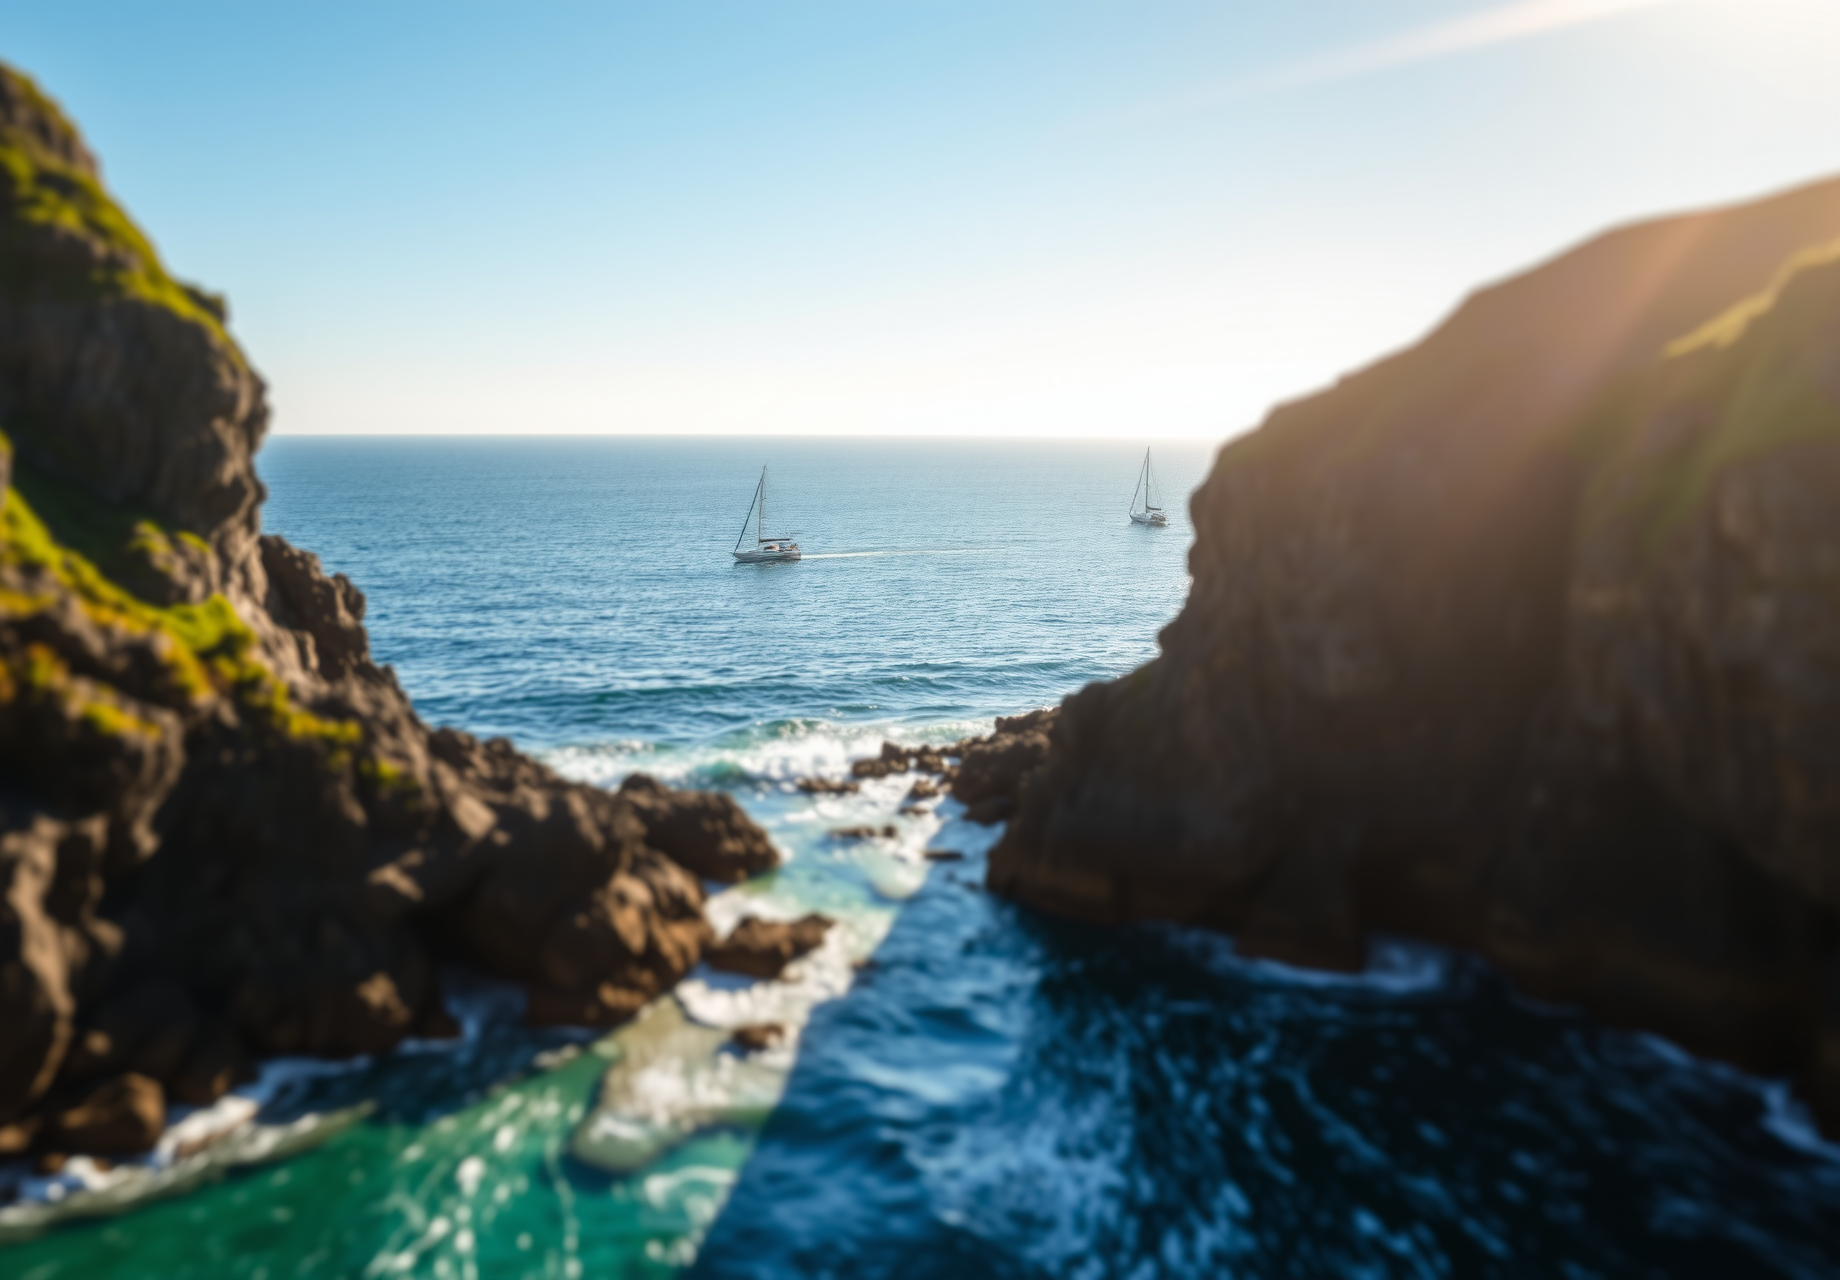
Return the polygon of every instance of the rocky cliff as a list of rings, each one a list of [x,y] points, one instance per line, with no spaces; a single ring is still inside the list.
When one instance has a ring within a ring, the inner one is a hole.
[[[1481,951],[1524,987],[1756,1069],[1796,1075],[1829,1129],[1840,1129],[1840,383],[1840,180],[1751,204],[1623,228],[1473,297],[1419,345],[1274,412],[1260,428],[1226,446],[1193,502],[1192,594],[1149,666],[1066,700],[1044,763],[1022,781],[1017,816],[991,859],[991,887],[1050,910],[1102,921],[1160,917],[1235,932],[1244,949],[1317,966],[1358,966],[1368,931],[1404,932]]]
[[[263,489],[252,464],[268,419],[264,385],[229,334],[224,300],[172,279],[148,241],[109,196],[77,131],[27,77],[0,67],[0,784],[0,1150],[137,1150],[157,1135],[163,1100],[210,1101],[265,1054],[348,1055],[387,1049],[412,1032],[444,1027],[435,963],[451,958],[528,985],[533,1019],[598,1024],[623,1018],[694,965],[707,938],[699,877],[737,880],[777,861],[764,835],[729,799],[635,783],[616,795],[567,782],[503,742],[423,725],[391,671],[371,661],[360,590],[307,553],[259,530]]]

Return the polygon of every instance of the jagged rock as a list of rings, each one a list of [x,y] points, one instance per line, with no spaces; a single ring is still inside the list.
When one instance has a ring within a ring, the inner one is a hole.
[[[947,770],[946,756],[956,753],[956,748],[939,749],[929,745],[917,747],[905,747],[892,741],[884,740],[878,756],[852,762],[851,771],[855,778],[878,778],[911,771],[938,774]],[[917,787],[927,780],[921,779]]]
[[[971,820],[989,823],[1008,817],[1024,775],[1047,760],[1050,735],[1058,715],[1058,708],[1044,708],[1021,716],[998,718],[992,735],[960,744],[956,752],[960,761],[951,784],[952,794],[978,815]]]
[[[331,679],[348,674],[369,660],[369,641],[362,624],[366,604],[364,596],[344,574],[325,575],[315,554],[295,548],[274,534],[260,538],[261,558],[273,594],[268,609],[277,619],[312,641],[312,649],[302,654],[303,665],[318,669]]]
[[[818,913],[809,913],[794,922],[778,922],[750,916],[739,922],[730,934],[706,950],[705,959],[713,968],[763,979],[776,979],[788,964],[820,946],[833,920]]]
[[[911,766],[911,754],[909,750],[891,741],[883,741],[879,757],[854,761],[851,766],[852,775],[859,778],[877,778],[908,771]]]
[[[798,790],[807,794],[821,795],[828,794],[853,794],[861,791],[859,782],[833,780],[813,777],[796,780],[795,785]]]
[[[645,774],[633,774],[622,783],[618,793],[630,802],[644,827],[644,841],[702,879],[733,884],[776,868],[780,862],[778,853],[762,830],[748,818],[734,798],[722,792],[670,790]]]
[[[941,792],[939,786],[930,779],[924,777],[916,780],[905,797],[909,802],[937,797]]]
[[[990,858],[990,887],[1046,909],[1101,921],[1158,917],[1234,931],[1242,951],[1337,967],[1360,965],[1369,930],[1413,933],[1486,953],[1523,987],[1762,1071],[1796,1075],[1829,1130],[1840,1128],[1840,798],[1840,345],[1840,181],[1763,201],[1619,230],[1472,298],[1422,344],[1275,411],[1259,430],[1225,447],[1194,501],[1193,589],[1154,662],[1120,681],[1088,687],[1065,702],[1044,763],[1022,775],[1017,814]]]

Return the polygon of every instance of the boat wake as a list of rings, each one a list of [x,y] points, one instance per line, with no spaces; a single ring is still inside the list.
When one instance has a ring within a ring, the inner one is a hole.
[[[988,554],[989,548],[956,548],[945,549],[879,550],[808,554],[803,556],[803,560],[857,558],[889,558],[918,556],[969,555]]]

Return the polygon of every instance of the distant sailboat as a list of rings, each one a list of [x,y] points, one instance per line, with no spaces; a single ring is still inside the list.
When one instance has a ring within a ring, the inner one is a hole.
[[[1160,527],[1168,525],[1167,516],[1158,502],[1159,497],[1151,464],[1150,451],[1147,447],[1144,460],[1132,498],[1130,514],[1131,521],[1137,524]],[[1143,506],[1139,509],[1139,497],[1141,493]]]
[[[762,474],[733,552],[735,559],[741,563],[766,563],[796,561],[802,558],[799,546],[790,539],[790,534],[769,539],[764,533],[765,492],[767,468],[763,465]],[[758,512],[756,548],[749,550],[742,550],[748,519],[756,516]]]

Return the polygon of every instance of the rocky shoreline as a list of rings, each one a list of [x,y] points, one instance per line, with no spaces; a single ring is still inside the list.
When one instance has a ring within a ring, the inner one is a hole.
[[[371,661],[361,591],[306,552],[262,531],[255,454],[269,421],[264,385],[229,334],[224,300],[175,280],[106,190],[78,131],[26,76],[0,67],[0,431],[0,1057],[0,1156],[30,1156],[48,1166],[79,1152],[104,1158],[148,1151],[160,1140],[169,1103],[208,1106],[275,1056],[354,1057],[455,1030],[441,1002],[436,967],[450,961],[523,986],[531,1022],[605,1026],[624,1020],[691,970],[711,942],[703,881],[734,882],[776,866],[773,845],[731,798],[631,779],[616,793],[570,782],[501,741],[425,726],[391,671]]]
[[[1098,921],[1167,919],[1234,933],[1239,950],[1319,967],[1358,968],[1375,930],[1410,935],[1481,952],[1526,990],[1762,1073],[1792,1077],[1828,1134],[1840,1133],[1840,249],[1840,180],[1767,200],[1619,229],[1471,298],[1422,343],[1290,405],[1224,449],[1194,500],[1193,591],[1150,665],[1066,699],[1044,764],[1021,780],[1014,819],[990,860],[990,888],[1048,911]]]

